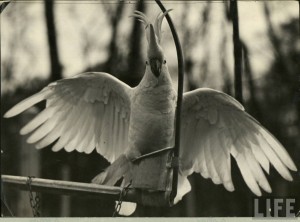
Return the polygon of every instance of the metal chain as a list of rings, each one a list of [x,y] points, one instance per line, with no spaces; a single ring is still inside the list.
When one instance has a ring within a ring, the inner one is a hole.
[[[36,217],[40,217],[41,215],[40,210],[39,212],[40,204],[40,198],[39,193],[36,192],[35,195],[33,194],[31,186],[32,180],[33,177],[29,176],[27,180],[27,183],[29,191],[29,195],[30,203],[32,210],[33,216]]]
[[[123,200],[123,199],[127,194],[132,183],[132,181],[130,181],[130,183],[125,187],[124,187],[120,193],[119,199],[117,205],[116,203],[115,209],[113,213],[112,217],[116,217],[120,211]]]

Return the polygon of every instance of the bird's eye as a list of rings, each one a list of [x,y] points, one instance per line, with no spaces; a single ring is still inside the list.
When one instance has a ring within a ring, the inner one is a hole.
[[[148,61],[146,61],[146,65],[148,65]]]
[[[164,59],[163,64],[166,64],[166,60],[165,61]]]

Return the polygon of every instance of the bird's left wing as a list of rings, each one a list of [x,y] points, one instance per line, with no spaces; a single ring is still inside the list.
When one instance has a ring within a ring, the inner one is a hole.
[[[44,148],[57,140],[52,150],[57,151],[63,148],[69,152],[75,150],[81,152],[90,153],[96,148],[97,152],[104,156],[108,161],[113,162],[127,148],[128,138],[128,130],[130,115],[130,99],[132,88],[111,75],[104,73],[96,73],[92,72],[77,75],[71,78],[66,78],[50,84],[38,93],[22,101],[9,110],[4,116],[8,118],[19,114],[42,100],[46,100],[46,108],[21,129],[21,134],[27,134],[32,132],[27,141],[36,144],[36,148]]]
[[[231,175],[231,171],[230,154],[234,157],[246,183],[253,193],[260,197],[261,193],[259,186],[268,192],[272,192],[270,186],[263,172],[262,168],[269,174],[269,164],[271,163],[284,179],[292,181],[292,177],[288,169],[296,170],[296,167],[289,155],[282,145],[259,123],[255,119],[245,112],[243,106],[233,98],[228,95],[221,92],[210,89],[199,89],[184,94],[183,101],[181,139],[181,148],[180,152],[181,164],[181,171],[188,175],[196,171],[206,178],[211,178],[215,184],[223,184],[227,190],[234,191]]]

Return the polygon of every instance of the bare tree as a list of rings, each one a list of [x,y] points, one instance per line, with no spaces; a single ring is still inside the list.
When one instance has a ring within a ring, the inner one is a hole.
[[[220,47],[219,52],[221,56],[221,72],[224,84],[223,87],[222,86],[224,92],[230,95],[233,95],[232,90],[232,85],[230,76],[229,72],[230,73],[227,62],[227,52],[226,48],[227,40],[227,36],[224,29],[223,28],[222,34],[223,32],[223,36],[222,38]],[[224,28],[224,25],[223,26]]]
[[[47,32],[47,37],[49,50],[50,66],[50,79],[49,77],[50,82],[58,80],[62,78],[62,66],[60,62],[58,51],[56,29],[54,15],[54,0],[45,0],[44,3],[45,16]],[[57,158],[62,156],[58,154],[54,154],[50,149],[46,149],[41,152],[41,162],[43,163],[41,169],[41,175],[45,178],[60,179],[61,175],[61,171],[58,164],[56,162]],[[42,211],[43,215],[60,215],[61,207],[61,197],[53,195],[46,194],[42,193]]]
[[[195,81],[195,75],[200,75],[203,83],[206,80],[208,72],[208,64],[210,59],[208,55],[200,62],[200,72],[194,73],[194,68],[198,61],[193,58],[192,53],[193,47],[197,44],[199,40],[204,41],[207,35],[207,31],[209,27],[209,17],[211,9],[211,5],[208,1],[204,6],[203,10],[200,11],[201,22],[199,21],[196,27],[192,28],[187,25],[188,24],[187,17],[188,19],[189,9],[190,5],[186,2],[183,8],[183,12],[181,22],[181,26],[183,34],[183,51],[185,59],[185,72],[187,79],[187,90],[193,90],[199,87],[199,82]]]
[[[109,20],[109,25],[111,26],[112,32],[109,45],[108,48],[108,54],[109,52],[108,58],[104,65],[104,70],[115,75],[116,71],[115,69],[116,65],[120,62],[120,57],[118,47],[117,36],[118,38],[118,26],[122,17],[123,12],[124,8],[124,3],[125,2],[121,1],[116,5],[118,6],[114,9],[104,4],[107,16],[108,16]]]
[[[59,60],[59,57],[57,43],[57,37],[55,24],[54,13],[54,0],[45,0],[44,3],[45,9],[45,13],[47,32],[47,36],[49,48],[50,61],[51,67],[50,74],[51,72],[50,81],[54,81],[62,78],[62,66]]]
[[[265,18],[268,26],[268,32],[275,55],[277,57],[278,61],[281,61],[282,65],[285,69],[288,75],[285,76],[291,76],[292,71],[293,72],[291,69],[291,65],[289,61],[286,58],[283,51],[282,52],[282,47],[279,39],[275,31],[274,26],[272,23],[271,19],[271,15],[269,7],[267,2],[266,3],[265,1],[263,5]]]
[[[238,9],[238,5],[237,0],[233,0],[231,1],[230,2],[230,13],[231,19],[233,26],[233,33],[234,53],[234,79],[235,93],[235,97],[239,102],[243,103],[242,79],[242,48],[239,35],[239,22]]]
[[[247,78],[248,88],[250,93],[249,110],[252,115],[258,119],[262,119],[260,107],[256,94],[257,88],[253,79],[253,73],[252,68],[250,62],[249,55],[249,51],[247,45],[244,43],[246,42],[241,41],[243,52],[243,62],[245,77]]]
[[[133,20],[133,25],[132,30],[129,37],[129,50],[127,62],[128,66],[127,69],[127,73],[124,73],[122,80],[131,86],[135,86],[139,83],[143,76],[145,66],[144,64],[141,47],[142,45],[142,39],[144,38],[144,34],[141,29],[142,29],[142,26],[140,22],[136,19]],[[141,12],[145,12],[146,8],[144,1],[138,1],[135,9]]]

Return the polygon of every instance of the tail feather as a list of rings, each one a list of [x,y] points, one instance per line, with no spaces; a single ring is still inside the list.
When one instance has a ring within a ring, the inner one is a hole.
[[[131,169],[132,165],[131,161],[127,159],[125,155],[122,155],[108,167],[106,169],[104,172],[102,172],[95,177],[93,178],[92,183],[106,185],[112,186],[115,185],[123,176],[123,180],[122,185],[125,186],[129,183],[132,177],[131,174]],[[121,209],[120,207],[119,215],[128,216],[129,216],[134,213],[134,212],[136,208],[136,203],[126,202],[122,202]],[[118,203],[116,200],[116,204]]]
[[[120,210],[118,213],[120,215],[125,216],[129,216],[133,214],[135,212],[137,205],[136,203],[128,202],[122,202]],[[116,204],[118,203],[116,200]]]
[[[130,175],[131,169],[131,165],[132,165],[131,161],[127,159],[125,155],[121,155],[118,159],[111,164],[104,172],[102,172],[95,177],[93,178],[92,183],[101,184],[103,184],[111,186],[115,185],[117,181],[124,177],[129,181],[130,179],[128,175]]]
[[[182,199],[184,195],[191,191],[191,187],[190,183],[187,178],[187,175],[182,174],[184,173],[179,172],[178,179],[178,185],[177,194],[174,200],[174,204],[176,204]]]

